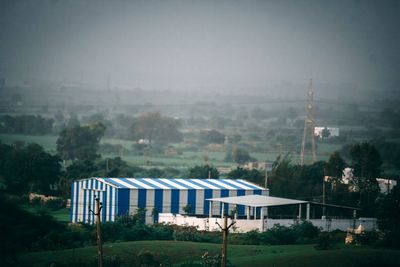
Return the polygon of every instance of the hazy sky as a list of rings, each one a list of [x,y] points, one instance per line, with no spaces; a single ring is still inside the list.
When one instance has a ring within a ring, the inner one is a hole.
[[[181,88],[248,86],[262,86],[279,81],[305,82],[312,76],[317,82],[332,83],[353,83],[360,87],[394,89],[400,84],[400,1],[331,1],[327,0],[313,1],[155,1],[101,1],[89,0],[83,1],[0,0],[0,77],[5,77],[9,82],[29,79],[105,84],[106,76],[111,77],[112,85],[148,88]]]

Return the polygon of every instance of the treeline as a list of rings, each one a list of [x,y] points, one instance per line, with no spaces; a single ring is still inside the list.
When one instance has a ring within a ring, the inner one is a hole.
[[[384,166],[388,171],[391,177],[392,176],[397,174],[390,174],[390,172],[398,172],[400,169],[400,144],[392,141],[388,141],[382,137],[378,139],[372,139],[369,143],[375,147],[378,151]],[[350,152],[352,145],[344,145],[340,152],[346,159],[351,159]],[[399,177],[398,173],[396,177]]]
[[[183,134],[179,131],[182,125],[181,121],[172,117],[163,116],[158,112],[148,112],[134,116],[122,114],[117,114],[112,117],[107,118],[106,114],[98,113],[91,115],[82,116],[80,119],[74,114],[70,115],[68,119],[61,113],[56,113],[55,120],[61,130],[69,128],[73,128],[86,125],[101,124],[105,127],[104,136],[112,138],[137,141],[141,139],[150,145],[167,144],[173,142],[179,142],[183,140]]]
[[[0,189],[10,194],[17,195],[25,195],[30,192],[34,192],[47,195],[53,195],[62,196],[68,199],[70,192],[70,183],[72,180],[81,179],[89,177],[145,177],[158,178],[162,177],[185,178],[209,178],[219,178],[220,174],[216,168],[210,165],[195,166],[191,168],[183,170],[170,167],[162,168],[144,168],[134,165],[130,165],[119,157],[111,158],[103,158],[96,155],[96,150],[88,149],[84,149],[87,154],[79,160],[75,159],[64,167],[63,159],[58,155],[53,155],[45,151],[40,145],[34,144],[27,144],[17,143],[12,145],[0,144]],[[75,153],[80,153],[80,150],[76,150]]]
[[[347,206],[353,206],[361,208],[360,216],[375,217],[378,211],[377,200],[380,195],[380,190],[376,178],[379,178],[382,172],[382,160],[378,151],[371,143],[365,142],[354,144],[349,147],[347,156],[349,160],[349,164],[344,160],[338,152],[333,153],[327,162],[316,162],[310,165],[300,165],[292,164],[289,156],[281,157],[275,162],[269,178],[269,184],[272,192],[276,196],[301,199],[313,201],[322,202],[323,188],[325,182],[325,203]],[[343,170],[347,167],[352,168],[352,177],[347,184],[342,181]]]
[[[5,115],[0,117],[0,133],[15,134],[38,135],[44,135],[53,133],[53,128],[54,120],[51,118],[45,118],[39,115],[21,115],[15,116]]]
[[[49,154],[40,146],[36,144],[20,145],[8,145],[0,143],[0,184],[2,189],[12,194],[20,195],[30,192],[36,192],[44,194],[57,194],[64,185],[62,183],[62,177],[61,160],[59,156]]]

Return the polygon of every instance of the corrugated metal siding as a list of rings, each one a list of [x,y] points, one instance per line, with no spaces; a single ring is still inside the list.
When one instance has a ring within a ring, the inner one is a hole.
[[[100,214],[103,221],[113,221],[115,218],[116,199],[115,201],[116,193],[116,189],[109,185],[101,181],[94,179],[85,179],[87,180],[74,181],[71,185],[71,198],[70,221],[74,223],[84,222],[87,223],[95,223],[95,218],[94,214],[90,212],[90,209],[95,211],[96,207],[95,198],[98,197],[103,206]],[[129,204],[126,205],[129,207]]]
[[[91,178],[72,182],[71,190],[71,209],[70,218],[71,222],[76,223],[80,222],[91,223],[95,223],[95,217],[89,210],[89,205],[93,211],[95,208],[95,196],[99,196],[103,205],[101,216],[103,221],[114,221],[119,216],[127,214],[132,215],[136,213],[137,208],[146,208],[146,222],[153,222],[152,215],[154,207],[158,213],[183,213],[183,208],[189,204],[192,208],[191,212],[197,215],[209,215],[210,204],[206,199],[218,197],[235,196],[257,194],[268,195],[268,191],[258,186],[243,180],[215,179],[160,179],[142,178],[138,179],[128,178]],[[227,213],[236,206],[225,204],[223,208],[220,203],[213,203],[212,214],[217,215],[221,214],[222,208]],[[245,215],[245,210],[243,206],[238,206],[238,215]]]

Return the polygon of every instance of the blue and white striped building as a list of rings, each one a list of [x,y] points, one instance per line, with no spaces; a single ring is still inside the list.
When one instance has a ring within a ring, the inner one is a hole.
[[[90,208],[94,210],[95,204],[95,197],[98,196],[103,205],[101,212],[102,221],[113,221],[119,216],[128,214],[132,215],[136,212],[137,208],[146,208],[146,222],[150,224],[153,220],[152,212],[154,208],[160,213],[167,213],[182,214],[185,206],[190,205],[192,209],[192,214],[209,216],[210,205],[208,199],[213,198],[233,196],[251,195],[255,194],[262,195],[268,195],[268,190],[264,188],[244,180],[226,179],[176,179],[154,178],[92,178],[74,181],[71,190],[71,198],[70,221],[74,223],[82,222],[87,223],[94,223],[95,217],[89,210]],[[221,214],[222,205],[218,203],[213,203],[211,210],[213,215],[217,215]],[[224,204],[225,213],[236,207],[232,205]],[[245,214],[244,207],[238,206],[238,216]]]

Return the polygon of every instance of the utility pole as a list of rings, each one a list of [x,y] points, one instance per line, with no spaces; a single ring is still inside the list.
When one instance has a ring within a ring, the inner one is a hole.
[[[97,235],[98,255],[98,267],[103,267],[103,257],[102,242],[101,225],[101,221],[100,212],[102,208],[102,204],[97,196],[96,196],[95,200],[96,202],[96,212],[95,212],[89,207],[89,211],[96,216],[96,225]]]
[[[265,186],[264,186],[267,190],[268,175],[268,164],[266,161],[265,166]]]
[[[236,222],[232,222],[228,227],[227,224],[227,215],[225,215],[224,218],[224,227],[220,227],[222,226],[217,222],[215,223],[219,226],[223,233],[223,239],[221,253],[221,267],[226,267],[227,259],[227,237],[229,230],[235,223]]]
[[[326,217],[326,213],[325,198],[325,175],[323,178],[323,214],[322,216],[324,220]]]
[[[317,161],[316,160],[316,151],[315,140],[314,131],[315,127],[314,112],[314,93],[312,83],[312,79],[310,79],[309,87],[307,93],[307,101],[305,109],[306,111],[306,116],[304,122],[304,129],[301,148],[300,161],[300,165],[304,165],[305,149],[307,132],[310,132],[311,136],[310,135],[311,139],[313,162]]]

